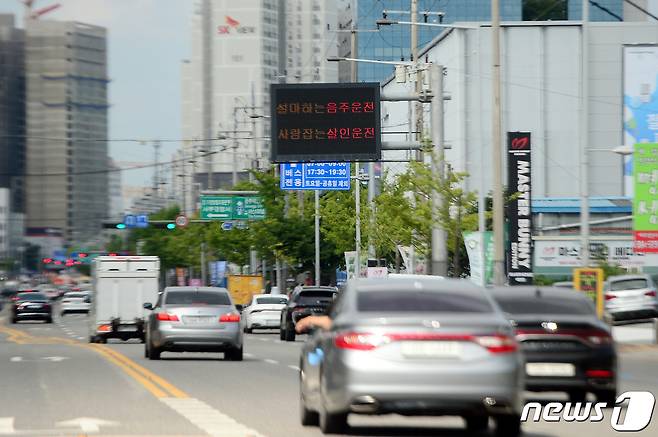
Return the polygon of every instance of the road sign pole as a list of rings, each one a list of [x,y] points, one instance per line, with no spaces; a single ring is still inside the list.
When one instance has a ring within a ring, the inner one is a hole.
[[[355,240],[356,252],[355,262],[356,262],[355,274],[356,278],[360,278],[360,259],[361,237],[360,210],[360,195],[359,162],[355,162],[355,228],[356,236]]]
[[[314,190],[315,200],[315,253],[315,282],[316,286],[320,286],[321,284],[320,252],[320,205],[319,190]]]

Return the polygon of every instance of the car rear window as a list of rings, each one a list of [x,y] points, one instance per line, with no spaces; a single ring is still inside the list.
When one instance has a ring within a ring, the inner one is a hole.
[[[187,292],[183,291],[177,291],[175,292],[167,292],[165,299],[165,304],[170,305],[193,305],[197,304],[202,305],[231,305],[230,300],[227,293],[221,292],[191,291]]]
[[[261,298],[256,298],[256,303],[259,304],[285,304],[287,303],[287,299],[282,297],[265,297]]]
[[[28,301],[37,301],[46,300],[47,302],[48,298],[43,294],[39,293],[33,293],[29,292],[31,293],[22,293],[18,295],[19,300]]]
[[[333,300],[337,292],[330,290],[302,290],[296,299],[296,302],[303,305],[316,302],[319,300]]]
[[[63,297],[68,298],[83,298],[87,297],[88,294],[86,293],[68,293]]]
[[[419,291],[411,291],[405,290],[400,292],[390,291],[361,291],[357,297],[357,305],[358,311],[365,312],[439,312],[462,313],[488,313],[493,312],[493,308],[487,299],[471,293]]]
[[[648,288],[648,281],[643,278],[637,278],[635,279],[630,279],[614,281],[611,281],[610,285],[611,291],[630,290],[641,289]]]
[[[514,315],[527,314],[547,314],[556,315],[560,314],[567,315],[590,315],[594,314],[592,306],[587,302],[583,300],[570,298],[571,299],[564,299],[545,297],[538,298],[534,297],[523,297],[519,296],[511,297],[494,296],[496,300],[504,312]]]

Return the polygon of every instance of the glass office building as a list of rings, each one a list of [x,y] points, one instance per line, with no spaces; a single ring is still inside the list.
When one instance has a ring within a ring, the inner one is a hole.
[[[500,0],[501,21],[581,20],[582,0]],[[410,25],[405,25],[381,26],[380,32],[366,32],[358,33],[358,57],[363,59],[384,60],[409,60],[411,51],[410,46]],[[410,0],[349,0],[339,19],[342,29],[350,29],[353,24],[357,30],[377,30],[376,21],[383,18],[383,11],[389,11],[386,17],[393,20],[410,21]],[[443,12],[442,23],[477,21],[491,21],[491,0],[418,0],[419,22],[424,22],[423,12],[428,11],[432,13]],[[623,0],[594,0],[590,7],[590,21],[621,21],[623,17]],[[382,81],[392,74],[394,68],[390,65],[359,63],[358,81]],[[435,27],[420,26],[418,33],[419,49],[424,46],[446,29]],[[342,57],[350,54],[350,33],[341,33],[339,43],[339,51]],[[340,77],[342,81],[349,81],[349,65],[341,66]],[[429,23],[439,23],[439,16],[431,14],[426,18]],[[407,11],[402,13],[391,11]]]

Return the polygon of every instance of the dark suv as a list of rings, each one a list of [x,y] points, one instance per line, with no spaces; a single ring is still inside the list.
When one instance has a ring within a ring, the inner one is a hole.
[[[295,341],[295,324],[301,319],[310,315],[326,315],[329,308],[339,290],[335,287],[313,286],[306,286],[293,293],[288,303],[281,313],[280,330],[280,339],[287,341]]]

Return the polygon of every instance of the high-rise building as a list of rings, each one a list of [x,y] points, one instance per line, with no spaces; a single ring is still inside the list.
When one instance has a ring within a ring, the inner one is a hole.
[[[111,171],[108,174],[108,187],[109,205],[108,218],[111,220],[121,220],[124,215],[124,207],[122,187],[122,173],[114,160],[110,159],[109,162],[109,167]]]
[[[0,15],[0,259],[16,257],[17,252],[14,251],[22,245],[24,210],[25,158],[25,90],[24,67],[24,31],[15,27],[13,15]]]
[[[340,35],[336,31],[338,27],[338,5],[336,0],[286,0],[285,5],[285,35],[280,35],[280,42],[285,45],[286,67],[286,81],[295,83],[302,82],[336,82],[338,78],[338,65],[334,62],[328,62],[327,57],[337,56],[337,42]]]
[[[376,22],[384,17],[384,12],[389,20],[410,21],[410,0],[340,0],[349,3],[341,9],[340,26],[344,29],[372,30],[377,28]],[[502,21],[537,21],[580,20],[582,0],[500,0],[500,13]],[[358,57],[365,59],[395,61],[411,59],[411,27],[407,25],[381,26],[380,32],[358,33]],[[432,23],[449,23],[475,21],[479,22],[491,20],[491,0],[451,0],[438,2],[433,0],[418,0],[418,21]],[[624,0],[597,0],[590,5],[590,21],[622,21],[624,12]],[[368,82],[384,80],[393,73],[393,66],[384,64],[358,63],[358,80]],[[446,29],[438,27],[418,26],[418,49],[422,48]],[[339,38],[339,56],[349,56],[351,50],[349,33]],[[349,64],[343,61],[339,75],[341,81],[349,81]]]
[[[27,170],[26,201],[28,234],[45,228],[61,230],[67,245],[83,244],[98,236],[103,221],[108,215],[108,147],[107,52],[106,29],[76,22],[63,22],[44,20],[27,20],[26,25],[26,85],[27,119],[26,166]]]
[[[337,55],[338,0],[245,0],[240,2],[224,0],[198,0],[192,20],[192,43],[191,58],[182,62],[182,132],[186,141],[179,156],[180,162],[178,186],[186,191],[186,211],[194,208],[193,194],[208,188],[226,188],[247,177],[246,170],[264,166],[269,158],[269,136],[270,84],[278,82],[335,82],[338,78],[338,66],[325,58]]]

